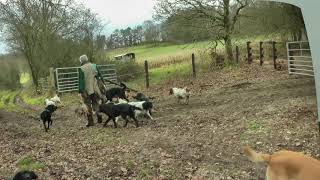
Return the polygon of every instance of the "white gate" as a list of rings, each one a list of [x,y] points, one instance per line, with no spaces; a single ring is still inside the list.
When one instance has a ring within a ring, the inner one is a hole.
[[[66,92],[78,91],[79,81],[79,71],[80,67],[68,67],[64,68],[56,68],[55,71],[55,78],[56,86],[57,90],[59,93]],[[98,68],[104,80],[108,80],[112,81],[116,83],[117,82],[117,78],[116,69],[114,64],[109,64],[111,65],[98,65]]]
[[[313,64],[312,61],[311,52],[308,41],[296,41],[294,42],[287,42],[286,44],[287,48],[288,68],[289,74],[293,74],[309,76],[314,76]]]

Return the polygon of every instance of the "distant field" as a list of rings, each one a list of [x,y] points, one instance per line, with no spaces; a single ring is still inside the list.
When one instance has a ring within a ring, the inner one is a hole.
[[[177,56],[184,55],[187,53],[191,53],[201,49],[209,48],[208,47],[210,43],[209,41],[205,41],[203,42],[192,43],[186,44],[172,44],[166,43],[152,44],[137,46],[125,48],[121,48],[117,49],[107,52],[107,56],[112,58],[116,55],[125,53],[132,52],[136,54],[136,59],[138,62],[142,62],[146,60],[150,61],[154,61],[158,59],[161,59],[172,56]]]
[[[136,54],[136,59],[139,63],[143,62],[147,60],[151,62],[156,61],[162,61],[171,57],[178,56],[184,56],[190,54],[195,53],[200,50],[201,51],[207,50],[213,45],[209,40],[207,41],[198,42],[192,43],[182,44],[162,43],[142,45],[132,47],[115,49],[107,52],[106,56],[111,58],[117,55],[132,52]],[[256,37],[233,38],[233,43],[238,44],[245,46],[246,41],[256,41],[265,40],[269,38],[266,36],[258,36]],[[217,48],[222,50],[223,44],[219,43]],[[278,36],[273,36],[269,35],[272,37],[276,37]],[[272,40],[277,40],[276,38]]]

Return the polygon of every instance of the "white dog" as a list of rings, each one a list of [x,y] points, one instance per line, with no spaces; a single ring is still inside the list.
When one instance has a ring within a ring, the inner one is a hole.
[[[185,104],[188,104],[189,102],[189,98],[191,94],[189,89],[186,87],[182,88],[178,88],[174,87],[175,88],[171,88],[169,94],[169,95],[173,95],[172,94],[178,99],[178,102],[179,104],[181,99],[185,99]]]

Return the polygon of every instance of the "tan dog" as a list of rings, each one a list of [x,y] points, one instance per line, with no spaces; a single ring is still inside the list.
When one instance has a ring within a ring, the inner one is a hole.
[[[75,109],[75,113],[78,117],[78,119],[85,118],[83,119],[87,118],[87,117],[89,113],[88,107],[83,103],[80,105],[81,106]]]
[[[320,180],[320,161],[317,160],[298,152],[288,151],[284,150],[276,152],[271,155],[267,154],[258,153],[249,147],[244,147],[244,154],[252,161],[256,163],[265,163],[268,165],[266,175],[266,180]]]

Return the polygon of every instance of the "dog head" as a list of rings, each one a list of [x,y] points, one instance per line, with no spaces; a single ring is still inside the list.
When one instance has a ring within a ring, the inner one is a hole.
[[[61,103],[60,97],[57,95],[54,96],[54,97],[50,99],[52,101],[57,103]]]
[[[49,105],[45,108],[52,113],[57,110],[57,106],[53,105]]]
[[[22,172],[18,172],[14,177],[13,180],[34,180],[38,179],[38,176],[32,171],[20,171]]]
[[[153,103],[149,101],[147,101],[142,104],[143,108],[143,109],[148,110],[153,108]]]

